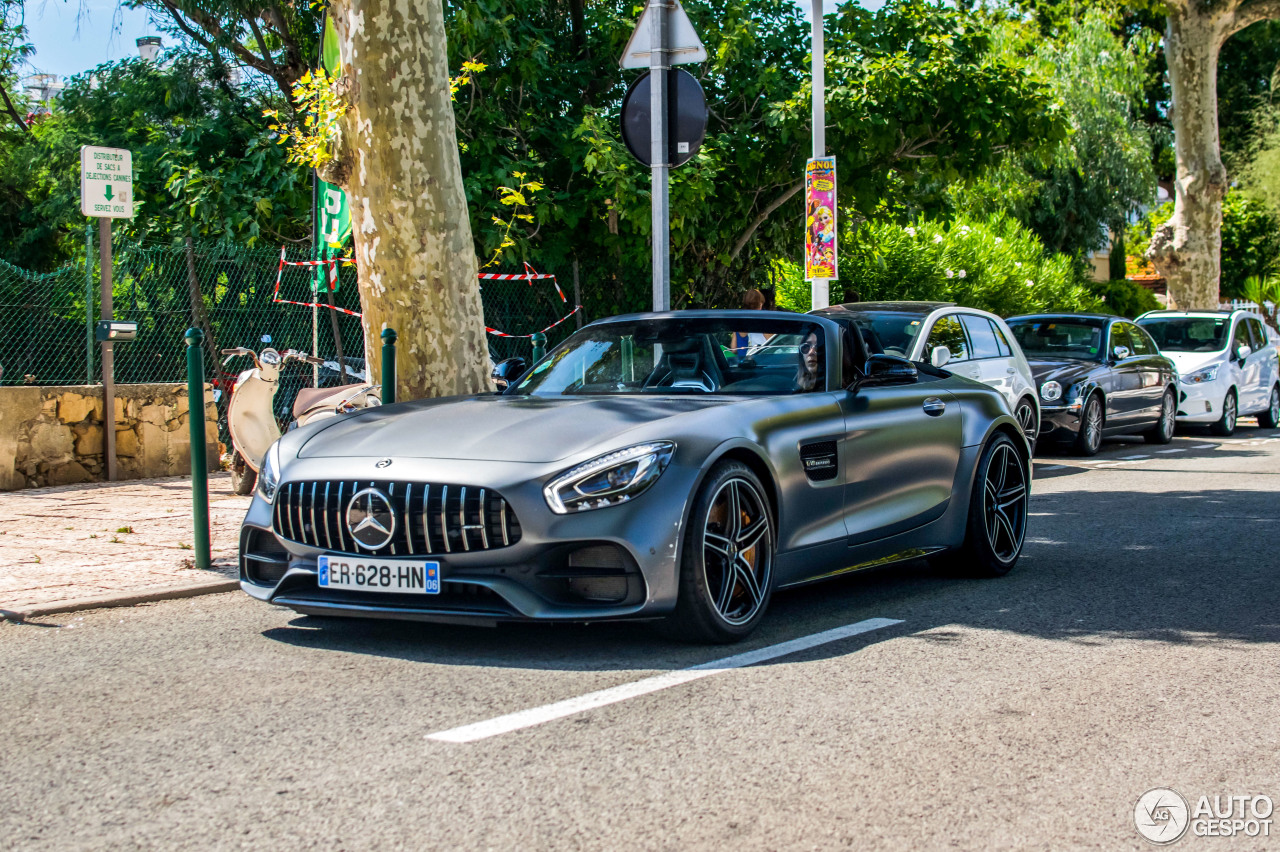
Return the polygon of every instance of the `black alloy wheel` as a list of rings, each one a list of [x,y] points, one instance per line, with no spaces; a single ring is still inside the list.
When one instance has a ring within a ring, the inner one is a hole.
[[[1219,420],[1213,423],[1210,428],[1212,434],[1222,437],[1229,437],[1235,432],[1238,419],[1238,403],[1234,388],[1225,397],[1222,407],[1222,415]]]
[[[1280,424],[1280,386],[1273,386],[1270,395],[1268,408],[1257,415],[1258,421],[1258,425],[1262,428],[1277,428]]]
[[[1034,406],[1029,399],[1024,398],[1019,403],[1014,413],[1021,429],[1026,436],[1029,443],[1034,446],[1038,436],[1039,426]]]
[[[1154,427],[1143,434],[1144,440],[1149,443],[1162,444],[1168,444],[1173,440],[1176,423],[1176,403],[1173,389],[1169,388],[1165,392],[1162,398],[1162,404],[1159,419]]]
[[[759,479],[749,468],[738,462],[724,462],[714,468],[698,493],[685,539],[680,569],[678,605],[663,627],[680,639],[709,643],[729,643],[750,635],[762,618],[772,594],[775,538],[771,508]]]
[[[1101,397],[1095,393],[1090,396],[1086,402],[1082,411],[1080,427],[1074,446],[1075,451],[1078,455],[1087,456],[1093,456],[1097,454],[1101,446],[1105,419]]]
[[[1006,433],[999,433],[991,440],[980,459],[969,509],[965,541],[959,549],[933,557],[931,561],[949,570],[971,576],[998,577],[1008,573],[1019,559],[1026,537],[1030,487],[1029,461]]]

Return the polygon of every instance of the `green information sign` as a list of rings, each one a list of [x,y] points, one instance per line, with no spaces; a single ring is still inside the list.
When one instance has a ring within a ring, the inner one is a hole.
[[[339,256],[342,247],[351,236],[351,222],[349,205],[346,193],[342,188],[321,180],[317,179],[317,204],[316,219],[319,235],[319,260]],[[326,267],[318,267],[314,285],[317,291],[325,284],[328,273]]]

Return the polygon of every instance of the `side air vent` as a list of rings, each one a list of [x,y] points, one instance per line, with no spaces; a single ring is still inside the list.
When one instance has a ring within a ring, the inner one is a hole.
[[[815,482],[829,481],[835,479],[838,475],[839,470],[837,462],[837,446],[835,441],[821,441],[800,446],[800,454],[805,473],[809,480]]]

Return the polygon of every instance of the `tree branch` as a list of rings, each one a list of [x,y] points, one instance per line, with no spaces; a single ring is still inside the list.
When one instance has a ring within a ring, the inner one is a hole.
[[[2,96],[6,110],[16,123],[29,137],[33,136],[30,128],[17,111],[9,96],[5,86],[0,85],[0,96]]]
[[[1244,29],[1256,23],[1263,21],[1280,19],[1280,0],[1246,0],[1240,4],[1232,21],[1224,33],[1224,40]]]
[[[195,42],[211,52],[216,52],[220,49],[218,45],[198,33],[186,19],[183,12],[170,0],[158,0],[182,31]],[[271,69],[266,63],[233,39],[225,46],[229,51],[248,66],[271,77]],[[222,34],[222,28],[214,21],[197,12],[191,16],[195,24],[215,38]]]
[[[746,245],[759,227],[770,215],[800,191],[803,187],[803,181],[799,181],[789,188],[781,195],[768,205],[752,222],[736,242],[730,256],[730,261],[736,260],[742,250]]]

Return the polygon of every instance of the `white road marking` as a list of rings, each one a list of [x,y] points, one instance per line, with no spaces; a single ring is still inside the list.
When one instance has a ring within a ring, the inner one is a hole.
[[[1185,452],[1187,450],[1184,448],[1175,448],[1173,449],[1157,450],[1158,453],[1168,454]]]
[[[1217,447],[1219,445],[1213,444],[1192,445],[1191,449],[1208,449]]]
[[[683,669],[669,672],[558,702],[431,734],[426,737],[431,740],[460,743],[473,742],[562,718],[713,675],[788,655],[853,636],[902,623],[898,619],[874,618]]]
[[[1151,457],[1148,455],[1133,455],[1131,456],[1119,457],[1123,460],[1129,461],[1130,460],[1134,460],[1147,459]]]
[[[1065,465],[1041,465],[1036,469],[1043,471],[1047,471],[1051,470],[1062,469],[1066,467]]]

